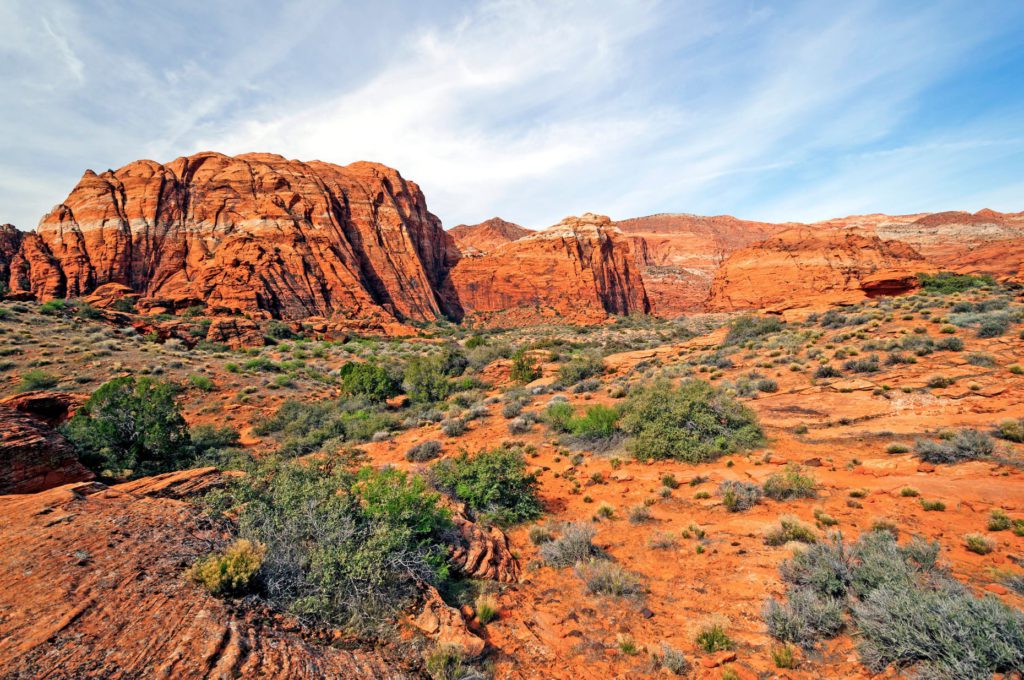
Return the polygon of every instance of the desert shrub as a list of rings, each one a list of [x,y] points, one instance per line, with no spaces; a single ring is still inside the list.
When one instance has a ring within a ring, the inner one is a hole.
[[[1008,530],[1012,527],[1012,522],[1009,516],[1003,510],[996,508],[991,511],[987,526],[988,531],[1003,531]]]
[[[404,372],[404,384],[409,398],[416,403],[428,403],[440,401],[447,397],[450,391],[450,384],[440,357],[415,357],[407,365]]]
[[[763,615],[769,634],[780,641],[796,644],[805,649],[812,649],[820,640],[835,637],[843,628],[843,620],[844,608],[840,601],[832,597],[820,594],[810,587],[790,589],[785,602],[769,598],[765,603]]]
[[[968,364],[980,367],[993,367],[997,364],[995,357],[989,353],[981,352],[971,352],[965,357]]]
[[[493,597],[486,595],[481,595],[476,599],[474,608],[476,617],[480,623],[485,625],[497,619],[499,614],[499,608],[496,601]]]
[[[780,546],[792,541],[808,544],[816,542],[817,537],[813,529],[792,516],[785,516],[780,519],[779,525],[771,529],[765,536],[765,544],[772,546]]]
[[[299,337],[288,324],[277,320],[270,320],[264,329],[264,335],[268,338],[274,340],[286,340],[295,339]]]
[[[926,462],[936,464],[961,462],[967,460],[975,460],[990,457],[994,451],[994,443],[990,436],[982,432],[975,430],[964,429],[959,431],[950,439],[937,442],[928,440],[918,440],[915,445],[915,451],[919,458]]]
[[[223,469],[240,469],[248,459],[248,454],[237,449],[240,436],[238,431],[230,426],[216,426],[208,424],[199,424],[190,429],[191,448],[194,457],[190,465],[195,466],[203,466],[210,465]]]
[[[1024,418],[1008,419],[1003,420],[996,426],[995,433],[996,437],[1009,441],[1019,443],[1024,443]]]
[[[645,505],[641,504],[630,508],[627,515],[630,522],[636,524],[648,523],[651,519],[650,509]]]
[[[425,462],[437,458],[441,451],[442,447],[441,443],[435,440],[427,440],[411,447],[406,451],[405,456],[406,460],[413,462]]]
[[[208,392],[215,389],[215,385],[212,379],[205,375],[201,374],[192,374],[187,378],[191,386],[201,391]]]
[[[534,525],[529,528],[528,536],[532,544],[539,546],[554,540],[554,535],[548,526]]]
[[[54,299],[44,303],[38,308],[39,313],[46,315],[60,315],[70,311],[70,307],[67,301],[62,299]]]
[[[100,386],[65,426],[64,432],[75,447],[83,464],[99,474],[111,477],[136,477],[153,475],[186,467],[192,458],[190,435],[176,400],[177,389],[172,384],[148,378],[129,377],[116,378]]]
[[[463,418],[448,418],[441,421],[440,426],[442,433],[449,437],[458,437],[465,433],[467,426],[467,421]]]
[[[977,288],[990,287],[995,285],[995,281],[991,276],[985,275],[980,276],[961,274],[950,272],[939,272],[935,274],[919,274],[918,278],[922,289],[928,292],[944,295],[971,290]]]
[[[384,367],[371,363],[350,362],[344,365],[339,369],[338,373],[344,391],[352,396],[361,397],[373,403],[379,403],[399,394],[401,389],[401,381],[391,376]]]
[[[803,474],[802,469],[798,464],[788,463],[782,472],[773,474],[764,482],[764,493],[767,497],[777,500],[787,500],[797,498],[812,498],[816,496],[816,483],[813,477]]]
[[[944,376],[933,376],[927,380],[927,387],[934,389],[940,389],[948,387],[955,383],[955,379]]]
[[[513,362],[510,371],[510,379],[518,383],[528,383],[540,377],[541,372],[534,358],[523,349],[519,349],[513,356]]]
[[[921,499],[920,503],[924,511],[936,511],[940,512],[946,510],[946,505],[942,501]]]
[[[777,668],[784,669],[792,669],[796,668],[798,664],[795,652],[793,647],[787,644],[781,646],[773,647],[770,652],[773,662]]]
[[[935,345],[938,350],[959,352],[963,350],[964,344],[960,338],[954,336],[950,336],[938,340]]]
[[[21,377],[18,387],[19,391],[24,392],[45,389],[49,389],[57,385],[61,381],[59,377],[41,369],[32,369],[25,372]]]
[[[629,435],[628,448],[641,460],[673,458],[695,463],[756,446],[763,442],[763,433],[753,412],[722,391],[705,382],[697,380],[686,380],[677,388],[673,388],[669,381],[659,380],[648,386],[633,390],[622,405],[621,429]]]
[[[683,652],[662,642],[661,649],[661,653],[658,660],[660,666],[675,675],[686,675],[690,670],[690,665]]]
[[[616,409],[601,405],[593,405],[586,410],[583,416],[571,418],[567,424],[570,433],[579,440],[590,441],[610,438],[617,432],[616,424],[619,416]]]
[[[718,486],[717,495],[722,498],[723,505],[731,512],[739,512],[748,509],[761,502],[763,494],[761,487],[753,483],[730,480],[725,480]]]
[[[843,365],[844,370],[857,373],[872,373],[880,371],[878,357],[874,355],[870,355],[872,356],[848,360]]]
[[[711,653],[730,650],[734,644],[728,636],[724,627],[719,624],[713,624],[702,628],[698,633],[695,642],[704,652]]]
[[[310,621],[365,631],[377,631],[390,625],[397,613],[417,595],[416,581],[439,584],[447,578],[447,546],[443,541],[452,528],[448,511],[439,505],[439,496],[427,488],[424,480],[393,469],[354,469],[349,460],[331,458],[327,464],[313,465],[300,461],[269,460],[233,484],[229,491],[240,509],[238,521],[240,536],[267,546],[260,574],[263,593],[271,603]]]
[[[585,561],[599,553],[593,543],[593,539],[596,534],[595,530],[591,525],[583,523],[571,523],[564,526],[560,536],[541,545],[540,554],[545,563],[554,567],[567,567]]]
[[[534,422],[532,419],[524,417],[516,417],[509,421],[507,427],[510,434],[517,435],[525,434],[529,432],[533,429]]]
[[[603,559],[592,558],[588,561],[577,563],[575,567],[577,574],[585,583],[590,593],[602,595],[625,596],[643,593],[643,587],[638,577],[615,562]]]
[[[458,345],[453,342],[449,342],[444,345],[440,353],[439,360],[440,367],[443,373],[451,377],[456,377],[460,376],[465,372],[469,365],[469,361],[466,355]]]
[[[236,595],[246,592],[260,568],[266,553],[265,546],[245,539],[238,539],[228,546],[223,552],[210,555],[196,562],[186,573],[187,578],[202,586],[213,595]]]
[[[576,357],[559,368],[559,381],[566,385],[573,385],[581,381],[600,375],[604,370],[603,360],[599,355],[591,353],[587,353]]]
[[[735,345],[767,335],[779,332],[783,329],[784,323],[777,317],[761,317],[753,315],[745,315],[738,318],[730,324],[730,329],[723,343],[725,345]]]
[[[842,372],[829,364],[822,364],[814,371],[814,377],[820,379],[842,377]]]
[[[874,591],[853,608],[860,639],[858,648],[862,662],[876,673],[891,665],[899,669],[913,667],[919,677],[972,679],[992,677],[993,673],[1006,673],[1024,668],[1024,615],[1008,607],[993,597],[976,598],[964,588],[946,579],[932,588],[915,587],[907,588],[887,586]]]
[[[465,452],[459,456],[438,462],[431,468],[431,476],[436,486],[461,501],[480,518],[502,524],[512,524],[535,519],[543,512],[537,493],[538,485],[536,474],[527,472],[526,462],[520,449],[502,446],[488,451],[482,451],[471,457]]]
[[[260,436],[275,434],[282,438],[280,452],[285,455],[296,456],[315,452],[335,443],[369,441],[375,433],[395,429],[398,425],[396,417],[362,400],[326,400],[315,402],[303,402],[289,399],[282,404],[271,417],[258,424],[253,430]]]
[[[554,432],[570,432],[570,424],[575,415],[575,411],[570,403],[563,401],[555,401],[548,406],[544,413],[543,420]]]
[[[265,372],[280,372],[282,367],[266,357],[258,356],[244,362],[242,368],[247,371],[252,372],[256,371]]]
[[[995,547],[995,542],[990,538],[981,534],[973,533],[964,536],[964,543],[967,550],[980,555],[986,555],[992,552]]]

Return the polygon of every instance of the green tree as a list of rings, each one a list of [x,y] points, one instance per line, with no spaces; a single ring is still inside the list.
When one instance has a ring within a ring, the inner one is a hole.
[[[401,386],[399,381],[391,377],[385,368],[373,363],[364,363],[353,362],[343,365],[339,372],[344,390],[351,395],[364,397],[371,402],[378,403],[399,394]]]
[[[444,370],[443,359],[439,357],[418,357],[411,360],[406,367],[404,376],[406,391],[412,401],[419,403],[428,403],[442,400],[448,396],[450,389],[448,377]]]
[[[524,349],[519,349],[513,356],[513,362],[510,373],[510,377],[513,381],[521,383],[527,383],[537,379],[541,374],[540,370],[535,361]]]
[[[527,472],[525,460],[521,451],[516,448],[502,446],[489,451],[482,451],[471,458],[465,451],[459,457],[441,460],[432,467],[432,477],[437,487],[454,496],[482,518],[503,524],[517,523],[534,519],[542,513],[542,507],[537,495],[538,482],[536,474]]]
[[[193,456],[189,432],[176,401],[177,388],[172,384],[145,377],[137,379],[129,376],[117,378],[101,385],[65,427],[65,433],[76,448],[84,465],[104,476],[120,478],[146,476],[179,469],[187,466]]]

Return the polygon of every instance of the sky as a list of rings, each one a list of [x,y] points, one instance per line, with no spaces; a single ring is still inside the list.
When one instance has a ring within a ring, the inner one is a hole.
[[[0,220],[28,229],[68,194],[87,167],[98,172],[144,158],[165,162],[206,149],[232,154],[256,151],[343,164],[366,159],[390,165],[422,187],[429,207],[449,227],[497,216],[537,229],[586,210],[621,218],[665,212],[724,214],[769,221],[811,221],[853,214],[1024,208],[1024,3],[1019,0],[780,1],[736,0],[537,0],[345,2],[330,0],[269,1],[0,0]]]

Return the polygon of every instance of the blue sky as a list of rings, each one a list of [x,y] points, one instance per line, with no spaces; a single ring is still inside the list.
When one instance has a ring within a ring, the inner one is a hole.
[[[164,162],[202,150],[275,152],[293,158],[341,163],[372,159],[395,167],[422,186],[430,207],[448,227],[497,215],[533,227],[547,226],[570,214],[593,211],[619,218],[662,212],[725,213],[753,219],[806,221],[867,212],[902,213],[954,209],[1024,211],[1024,2],[975,0],[878,2],[642,1],[337,2],[330,0],[169,2],[3,0],[0,9],[0,220],[28,229],[71,189],[86,168],[102,171],[144,157]]]

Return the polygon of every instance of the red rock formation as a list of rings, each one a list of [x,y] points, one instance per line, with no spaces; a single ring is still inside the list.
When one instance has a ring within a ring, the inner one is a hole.
[[[51,427],[56,427],[62,424],[75,414],[88,397],[83,394],[56,392],[44,390],[35,390],[6,397],[0,399],[0,406],[14,409],[30,415]]]
[[[520,573],[520,564],[512,553],[506,534],[496,527],[485,527],[471,521],[467,518],[463,507],[456,507],[452,517],[460,538],[452,547],[449,561],[456,572],[471,578],[493,580],[506,583],[514,583],[518,581]]]
[[[212,474],[208,469],[185,472],[108,488],[96,483],[64,486],[37,494],[0,497],[0,573],[0,666],[5,677],[101,678],[324,678],[418,678],[412,664],[386,651],[316,644],[301,637],[299,625],[274,626],[271,619],[212,596],[183,578],[183,571],[197,559],[218,548],[226,539],[221,529],[179,497],[204,486]]]
[[[28,289],[41,299],[84,296],[106,283],[119,283],[174,310],[200,301],[216,312],[259,312],[288,319],[339,314],[352,318],[383,313],[402,319],[431,320],[443,315],[460,316],[455,296],[445,285],[447,271],[457,256],[453,243],[427,208],[419,188],[385,165],[361,162],[342,167],[317,161],[304,163],[269,154],[246,154],[234,158],[215,153],[200,153],[165,165],[142,160],[98,176],[89,170],[64,202],[43,218],[36,233],[25,235],[5,266],[12,289]]]
[[[68,483],[91,480],[94,475],[80,464],[73,448],[65,438],[41,420],[11,406],[0,406],[0,494],[14,494],[33,493]]]
[[[208,342],[225,345],[231,348],[252,347],[265,344],[264,337],[260,327],[255,321],[242,317],[219,317],[212,319],[205,338]]]
[[[558,317],[578,322],[602,321],[610,314],[646,314],[651,310],[641,275],[641,264],[635,243],[612,226],[608,218],[587,213],[581,217],[571,217],[546,230],[504,245],[480,257],[462,258],[452,271],[451,278],[465,312],[485,315],[498,313],[519,323],[542,322]]]
[[[530,235],[534,232],[519,225],[494,217],[478,224],[472,225],[461,224],[447,231],[455,240],[457,246],[464,257],[478,255],[489,252],[502,245]]]
[[[619,221],[615,223],[623,232],[643,242],[644,284],[651,301],[652,312],[658,316],[672,317],[704,308],[710,295],[712,280],[723,260],[736,250],[765,239],[792,226],[742,220],[727,215],[708,217],[686,214],[660,214]]]
[[[866,236],[850,231],[838,232],[802,227],[786,231],[773,238],[736,252],[724,262],[713,283],[710,309],[721,310],[810,307],[859,301],[871,296],[907,292],[915,287],[917,273],[936,269],[910,246]]]

